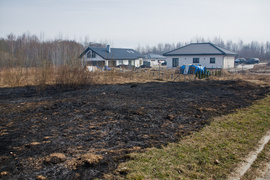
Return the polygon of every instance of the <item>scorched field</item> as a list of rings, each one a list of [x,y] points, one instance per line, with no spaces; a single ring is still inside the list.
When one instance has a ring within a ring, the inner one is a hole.
[[[129,152],[142,151],[149,147],[162,147],[171,142],[177,142],[183,137],[202,128],[210,122],[212,117],[227,114],[241,108],[250,106],[255,100],[264,98],[269,91],[269,87],[263,87],[246,81],[236,80],[219,81],[211,80],[202,80],[204,81],[155,83],[112,85],[97,85],[87,86],[80,89],[62,89],[52,86],[41,92],[37,92],[35,87],[0,88],[0,172],[4,174],[3,178],[10,179],[34,179],[38,177],[45,177],[49,179],[81,179],[102,178],[104,174],[111,173],[116,176],[125,176],[120,172],[114,171],[121,162],[129,160]]]

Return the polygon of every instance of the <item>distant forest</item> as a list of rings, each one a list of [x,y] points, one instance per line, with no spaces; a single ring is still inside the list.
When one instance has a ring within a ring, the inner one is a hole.
[[[53,40],[44,40],[44,38],[33,35],[29,33],[24,33],[20,36],[16,36],[11,33],[5,38],[0,38],[0,67],[37,67],[47,65],[55,65],[53,66],[63,65],[80,66],[80,61],[78,58],[85,48],[90,45],[99,46],[106,46],[106,42],[99,43],[87,42],[79,42],[67,40],[61,38]],[[255,57],[259,58],[263,61],[270,61],[270,42],[262,43],[255,41],[250,42],[252,43],[245,43],[242,41],[235,42],[231,41],[224,41],[220,38],[215,37],[211,40],[202,38],[197,38],[193,39],[189,42],[167,43],[160,43],[155,46],[146,46],[144,47],[140,46],[136,48],[137,51],[143,54],[153,53],[162,55],[163,53],[188,44],[191,43],[210,42],[218,46],[232,51],[238,53],[238,57],[250,58]]]

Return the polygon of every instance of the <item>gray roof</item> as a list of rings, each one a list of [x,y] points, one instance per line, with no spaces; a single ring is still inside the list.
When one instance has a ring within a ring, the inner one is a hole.
[[[110,48],[110,52],[108,52],[106,47],[88,47],[80,56],[80,58],[84,55],[90,50],[91,50],[100,56],[104,59],[109,60],[134,60],[140,58],[141,58],[145,57],[138,52],[132,49],[113,48]]]
[[[147,54],[146,56],[145,54],[145,59],[152,59],[165,60],[167,59],[167,57],[157,54]]]
[[[234,52],[233,52],[217,46],[211,43],[193,43],[176,49],[163,54],[165,56],[185,55],[232,55],[236,56],[238,54]]]

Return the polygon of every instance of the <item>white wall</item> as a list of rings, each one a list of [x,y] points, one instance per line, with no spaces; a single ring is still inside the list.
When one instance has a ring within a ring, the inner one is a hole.
[[[87,58],[87,53],[83,56],[82,61],[82,65],[86,64],[86,61],[103,61],[105,60],[105,65],[108,66],[108,61],[109,61],[111,60],[106,60],[102,58],[102,57],[97,54],[96,53],[96,57],[94,58]],[[142,58],[138,58],[140,59],[133,60],[135,61],[134,65],[136,66],[134,67],[140,67],[141,64],[142,66]],[[123,60],[123,64],[126,65],[130,64],[129,63],[129,60]],[[120,65],[119,60],[113,60],[116,61],[116,66]]]
[[[135,61],[135,67],[140,67],[141,63],[141,58],[140,58],[136,60]]]
[[[224,59],[224,69],[227,69],[234,68],[234,66],[235,56],[225,56]]]
[[[122,65],[122,63],[119,62],[122,60],[117,60],[116,62],[116,66],[121,65]],[[123,66],[124,65],[128,65],[128,60],[123,60]]]
[[[90,61],[104,61],[104,59],[100,56],[96,54],[96,58],[87,58],[87,53],[83,56],[82,61],[82,66],[86,65],[87,63],[85,62]]]
[[[197,56],[194,55],[190,56],[167,56],[167,67],[169,68],[173,68],[172,65],[172,59],[175,58],[179,58],[179,66],[190,64],[194,64],[193,61],[193,58],[199,58],[199,63],[197,63],[194,65],[199,65],[203,66],[207,68],[222,68],[223,66],[223,55],[215,55],[211,56],[205,55]],[[210,63],[210,58],[215,58],[215,63]]]
[[[142,59],[140,57],[139,59],[133,60],[131,61],[134,61],[134,65],[135,67],[139,67],[141,64]],[[123,66],[124,65],[129,65],[129,60],[123,60]],[[116,66],[121,65],[122,65],[122,63],[119,62],[122,60],[116,60]]]
[[[97,53],[95,58],[87,58],[87,53],[83,56],[82,61],[82,66],[86,65],[87,63],[85,62],[90,61],[104,61],[104,60],[101,56],[100,57]]]

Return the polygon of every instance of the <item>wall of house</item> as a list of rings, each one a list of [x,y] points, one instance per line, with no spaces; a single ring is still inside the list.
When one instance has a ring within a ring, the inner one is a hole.
[[[222,68],[223,66],[223,55],[215,55],[211,56],[207,55],[203,55],[197,56],[194,55],[190,56],[168,56],[167,59],[167,67],[169,68],[173,68],[172,59],[175,58],[179,58],[179,66],[191,64],[199,65],[203,66],[207,68]],[[193,63],[193,58],[199,58],[199,63]],[[215,63],[210,63],[210,58],[215,58]]]
[[[159,66],[160,64],[165,62],[167,60],[163,59],[144,59],[144,62],[146,62],[150,63],[150,66]]]
[[[87,61],[104,61],[104,65],[107,66],[109,66],[113,64],[113,65],[117,66],[122,64],[127,65],[129,65],[129,60],[122,60],[124,61],[118,60],[106,60],[101,57],[97,53],[95,58],[87,58],[87,53],[83,56],[82,61],[82,66],[87,65]],[[133,60],[131,60],[135,62],[132,64],[136,67],[140,67],[141,64],[142,66],[142,58],[138,58],[140,59]]]
[[[129,61],[128,63],[128,60],[117,60],[116,62],[116,66],[121,65],[128,65]],[[123,63],[122,64],[122,62],[123,62]]]
[[[121,65],[129,65],[129,60],[117,60],[116,62],[116,66]],[[141,58],[138,59],[134,60],[131,60],[135,63],[133,65],[136,67],[140,67],[142,59],[141,61]]]
[[[141,63],[141,58],[140,58],[136,60],[135,61],[135,67],[140,67]]]
[[[94,58],[87,58],[87,54],[85,54],[84,57],[85,60],[88,61],[104,61],[104,59],[102,57],[97,54],[96,53],[96,57]]]
[[[87,52],[83,57],[81,61],[82,61],[82,66],[83,66],[87,65],[87,61],[104,61],[104,60],[101,56],[100,57],[97,53],[95,58],[87,58]]]
[[[234,66],[235,56],[225,56],[224,59],[224,69],[227,69],[234,68]]]

